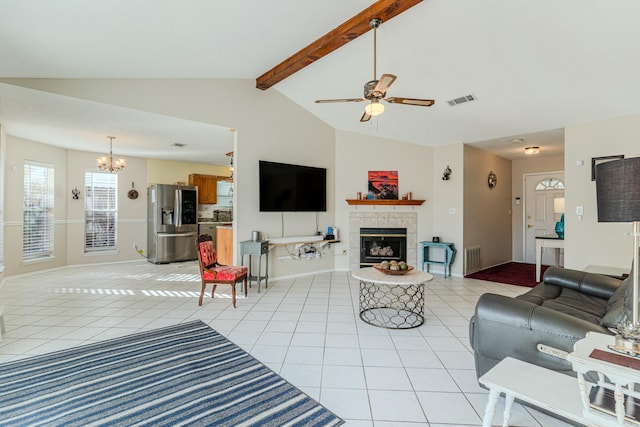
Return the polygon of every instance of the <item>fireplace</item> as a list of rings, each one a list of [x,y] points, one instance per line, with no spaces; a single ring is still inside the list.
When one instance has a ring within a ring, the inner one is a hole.
[[[407,228],[360,228],[360,267],[368,267],[386,260],[388,261],[395,260],[407,260],[406,254],[407,250]]]

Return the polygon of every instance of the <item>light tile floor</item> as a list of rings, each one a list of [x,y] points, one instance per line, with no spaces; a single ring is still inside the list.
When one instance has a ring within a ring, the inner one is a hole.
[[[358,317],[358,282],[346,272],[336,272],[270,282],[268,289],[258,294],[254,284],[247,298],[240,296],[236,310],[231,306],[229,286],[219,286],[214,299],[206,297],[202,307],[198,307],[199,278],[196,264],[191,262],[162,265],[140,262],[70,268],[8,279],[0,291],[0,305],[5,307],[6,332],[0,345],[0,362],[7,361],[195,319],[201,319],[347,421],[347,426],[408,427],[480,426],[488,394],[477,383],[468,337],[468,323],[480,294],[490,292],[513,296],[525,292],[526,288],[476,280],[436,276],[426,287],[426,322],[421,327],[409,330],[390,330],[365,324]],[[516,404],[512,413],[512,426],[568,426],[562,422],[532,409]],[[494,423],[499,423],[503,402],[501,398]]]

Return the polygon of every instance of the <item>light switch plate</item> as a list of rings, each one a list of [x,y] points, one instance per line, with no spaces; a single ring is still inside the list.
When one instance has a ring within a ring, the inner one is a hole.
[[[576,206],[576,215],[583,215],[583,206]]]

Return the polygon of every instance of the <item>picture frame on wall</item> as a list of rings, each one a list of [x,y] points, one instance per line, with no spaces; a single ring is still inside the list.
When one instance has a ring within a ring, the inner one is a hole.
[[[368,171],[368,198],[379,199],[398,199],[398,171]]]
[[[591,159],[591,181],[595,181],[596,180],[595,173],[595,168],[598,164],[614,160],[617,160],[624,159],[624,155],[613,155],[611,156],[595,157]]]

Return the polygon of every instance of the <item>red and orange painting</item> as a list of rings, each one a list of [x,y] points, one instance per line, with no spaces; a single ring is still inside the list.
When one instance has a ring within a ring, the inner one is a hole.
[[[369,196],[374,199],[398,199],[398,171],[368,171],[368,188]]]

